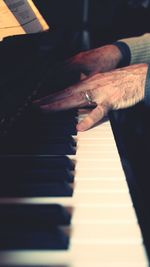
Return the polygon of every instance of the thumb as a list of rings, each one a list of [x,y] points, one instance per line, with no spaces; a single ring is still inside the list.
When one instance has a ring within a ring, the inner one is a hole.
[[[96,124],[98,121],[102,120],[105,115],[107,115],[108,111],[108,108],[106,106],[102,105],[99,105],[94,109],[81,121],[77,124],[77,130],[79,131],[83,131],[87,130]]]

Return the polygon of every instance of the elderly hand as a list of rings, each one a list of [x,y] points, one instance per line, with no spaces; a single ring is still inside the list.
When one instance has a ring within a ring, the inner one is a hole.
[[[67,61],[66,68],[69,68],[69,70],[77,70],[86,75],[93,74],[99,72],[104,72],[115,69],[118,65],[122,59],[122,55],[119,49],[119,48],[114,45],[106,45],[101,47],[89,50],[90,51],[81,52],[68,60]]]
[[[82,121],[77,124],[77,130],[83,131],[88,129],[94,125],[106,115],[110,110],[124,108],[131,106],[137,103],[144,98],[145,84],[148,65],[146,64],[138,64],[136,65],[132,65],[127,67],[104,73],[99,73],[92,75],[78,83],[73,86],[69,87],[62,91],[35,101],[38,106],[45,111],[56,111],[89,105],[89,108],[95,102],[96,106]]]

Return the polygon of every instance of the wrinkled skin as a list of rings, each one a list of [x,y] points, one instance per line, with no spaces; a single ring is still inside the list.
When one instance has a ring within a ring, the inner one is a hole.
[[[106,116],[110,110],[124,108],[134,105],[144,98],[145,84],[148,65],[146,64],[138,64],[119,69],[115,69],[118,65],[121,59],[121,54],[118,48],[112,45],[102,47],[87,52],[83,52],[77,55],[68,61],[68,67],[72,69],[79,69],[83,74],[89,75],[78,83],[69,87],[62,91],[35,101],[34,103],[39,106],[43,110],[47,112],[50,111],[56,111],[68,109],[75,107],[82,107],[86,105],[92,106],[94,107],[90,113],[81,121],[77,125],[77,130],[82,131],[89,129]],[[93,103],[88,103],[84,93],[88,93]],[[94,103],[94,106],[90,105]]]
[[[93,74],[99,72],[104,72],[115,69],[118,65],[120,62],[122,58],[122,56],[119,49],[114,45],[107,45],[105,46],[93,49],[88,51],[82,52],[80,53],[68,60],[68,68],[74,70],[78,70],[86,75]]]

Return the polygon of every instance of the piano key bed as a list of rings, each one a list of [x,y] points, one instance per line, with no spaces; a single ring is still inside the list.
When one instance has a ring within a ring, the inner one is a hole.
[[[76,133],[75,127],[78,116],[76,111],[51,114],[42,115],[35,112],[30,113],[20,124],[19,130],[15,128],[10,137],[1,144],[0,168],[1,172],[0,205],[0,266],[29,266],[74,267],[141,267],[150,266],[143,242],[143,239],[131,198],[123,169],[121,163],[109,120],[85,132]],[[79,110],[79,120],[85,116],[87,110]]]

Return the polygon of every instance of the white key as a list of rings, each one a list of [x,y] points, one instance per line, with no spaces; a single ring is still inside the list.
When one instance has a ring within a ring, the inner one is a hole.
[[[1,266],[15,265],[19,266],[27,264],[31,266],[42,266],[44,265],[52,267],[60,266],[75,267],[81,267],[85,266],[92,267],[137,267],[149,267],[146,255],[143,251],[142,247],[138,245],[130,244],[109,244],[111,245],[105,244],[102,245],[98,244],[93,245],[85,244],[75,244],[70,246],[69,250],[63,251],[23,251],[25,252],[20,251],[16,252],[0,253],[0,258]]]
[[[0,203],[12,203],[41,204],[52,204],[57,203],[66,207],[66,208],[71,206],[76,208],[84,206],[94,207],[99,206],[97,207],[112,206],[123,206],[121,207],[128,206],[133,206],[132,204],[130,195],[125,192],[104,192],[100,193],[94,192],[84,192],[80,193],[78,192],[74,192],[73,197],[40,197],[20,198],[2,198],[0,199]]]

